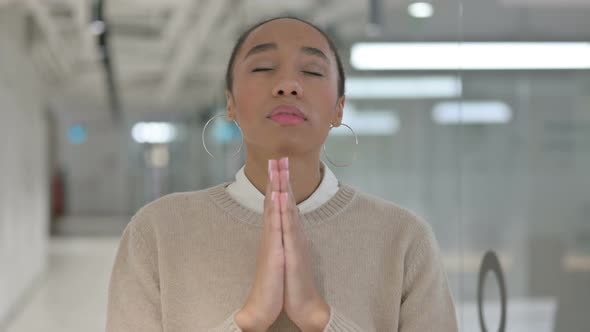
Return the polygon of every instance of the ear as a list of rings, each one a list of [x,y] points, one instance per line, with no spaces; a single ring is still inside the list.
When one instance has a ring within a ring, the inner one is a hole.
[[[232,121],[236,119],[235,112],[235,105],[232,93],[228,90],[225,91],[226,99],[226,114],[228,121]]]
[[[333,118],[332,123],[334,127],[337,127],[341,125],[343,116],[343,111],[345,103],[345,99],[346,99],[345,95],[344,95],[340,97],[339,98],[336,105],[336,111]]]

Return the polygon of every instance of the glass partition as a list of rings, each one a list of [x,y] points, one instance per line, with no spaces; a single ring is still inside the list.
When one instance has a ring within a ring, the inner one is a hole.
[[[461,331],[583,331],[590,321],[590,219],[590,66],[587,59],[590,10],[582,1],[554,4],[548,1],[503,0],[459,0],[420,2],[368,1],[354,10],[333,11],[328,3],[300,16],[315,22],[335,38],[348,74],[344,123],[352,127],[358,138],[356,151],[352,134],[346,126],[331,130],[322,159],[342,181],[415,211],[432,225],[444,257]],[[205,140],[211,153],[219,158],[209,157],[202,145],[203,126],[212,115],[224,113],[222,98],[206,112],[197,112],[186,119],[169,121],[178,127],[178,139],[163,145],[142,145],[131,141],[131,157],[142,172],[133,172],[134,210],[152,198],[136,196],[202,188],[233,178],[233,174],[243,163],[243,150],[233,157],[239,145],[239,132],[222,117],[209,124]],[[256,22],[262,14],[249,2],[243,2],[240,27]],[[365,46],[386,43],[388,48],[373,50]],[[333,165],[338,164],[353,164],[347,168]]]

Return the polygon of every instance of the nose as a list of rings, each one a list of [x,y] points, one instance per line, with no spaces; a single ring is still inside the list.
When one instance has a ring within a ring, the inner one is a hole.
[[[283,79],[277,83],[273,89],[273,96],[278,97],[283,96],[287,96],[289,95],[301,98],[303,94],[303,89],[301,85],[296,80],[290,79]]]

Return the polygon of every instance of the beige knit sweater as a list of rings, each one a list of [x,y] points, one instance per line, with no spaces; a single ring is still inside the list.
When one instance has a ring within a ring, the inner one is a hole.
[[[234,321],[234,316],[247,298],[254,273],[263,220],[261,215],[238,204],[226,191],[229,182],[199,191],[170,194],[147,205],[138,211],[124,231],[114,265],[109,287],[107,331],[192,331],[241,331]],[[402,331],[406,332],[457,331],[456,315],[438,245],[428,224],[411,212],[390,202],[362,192],[352,186],[341,183],[338,192],[326,203],[314,210],[303,214],[304,231],[310,247],[317,288],[326,302],[330,305],[331,315],[325,331],[338,332]],[[268,331],[299,331],[283,311]]]

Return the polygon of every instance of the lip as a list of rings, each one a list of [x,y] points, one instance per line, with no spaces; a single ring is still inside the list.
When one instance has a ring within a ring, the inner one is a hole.
[[[285,114],[287,115],[299,117],[305,121],[307,121],[307,118],[303,112],[296,107],[291,105],[280,105],[276,107],[272,110],[272,112],[266,117],[269,118],[269,119],[281,114]]]

